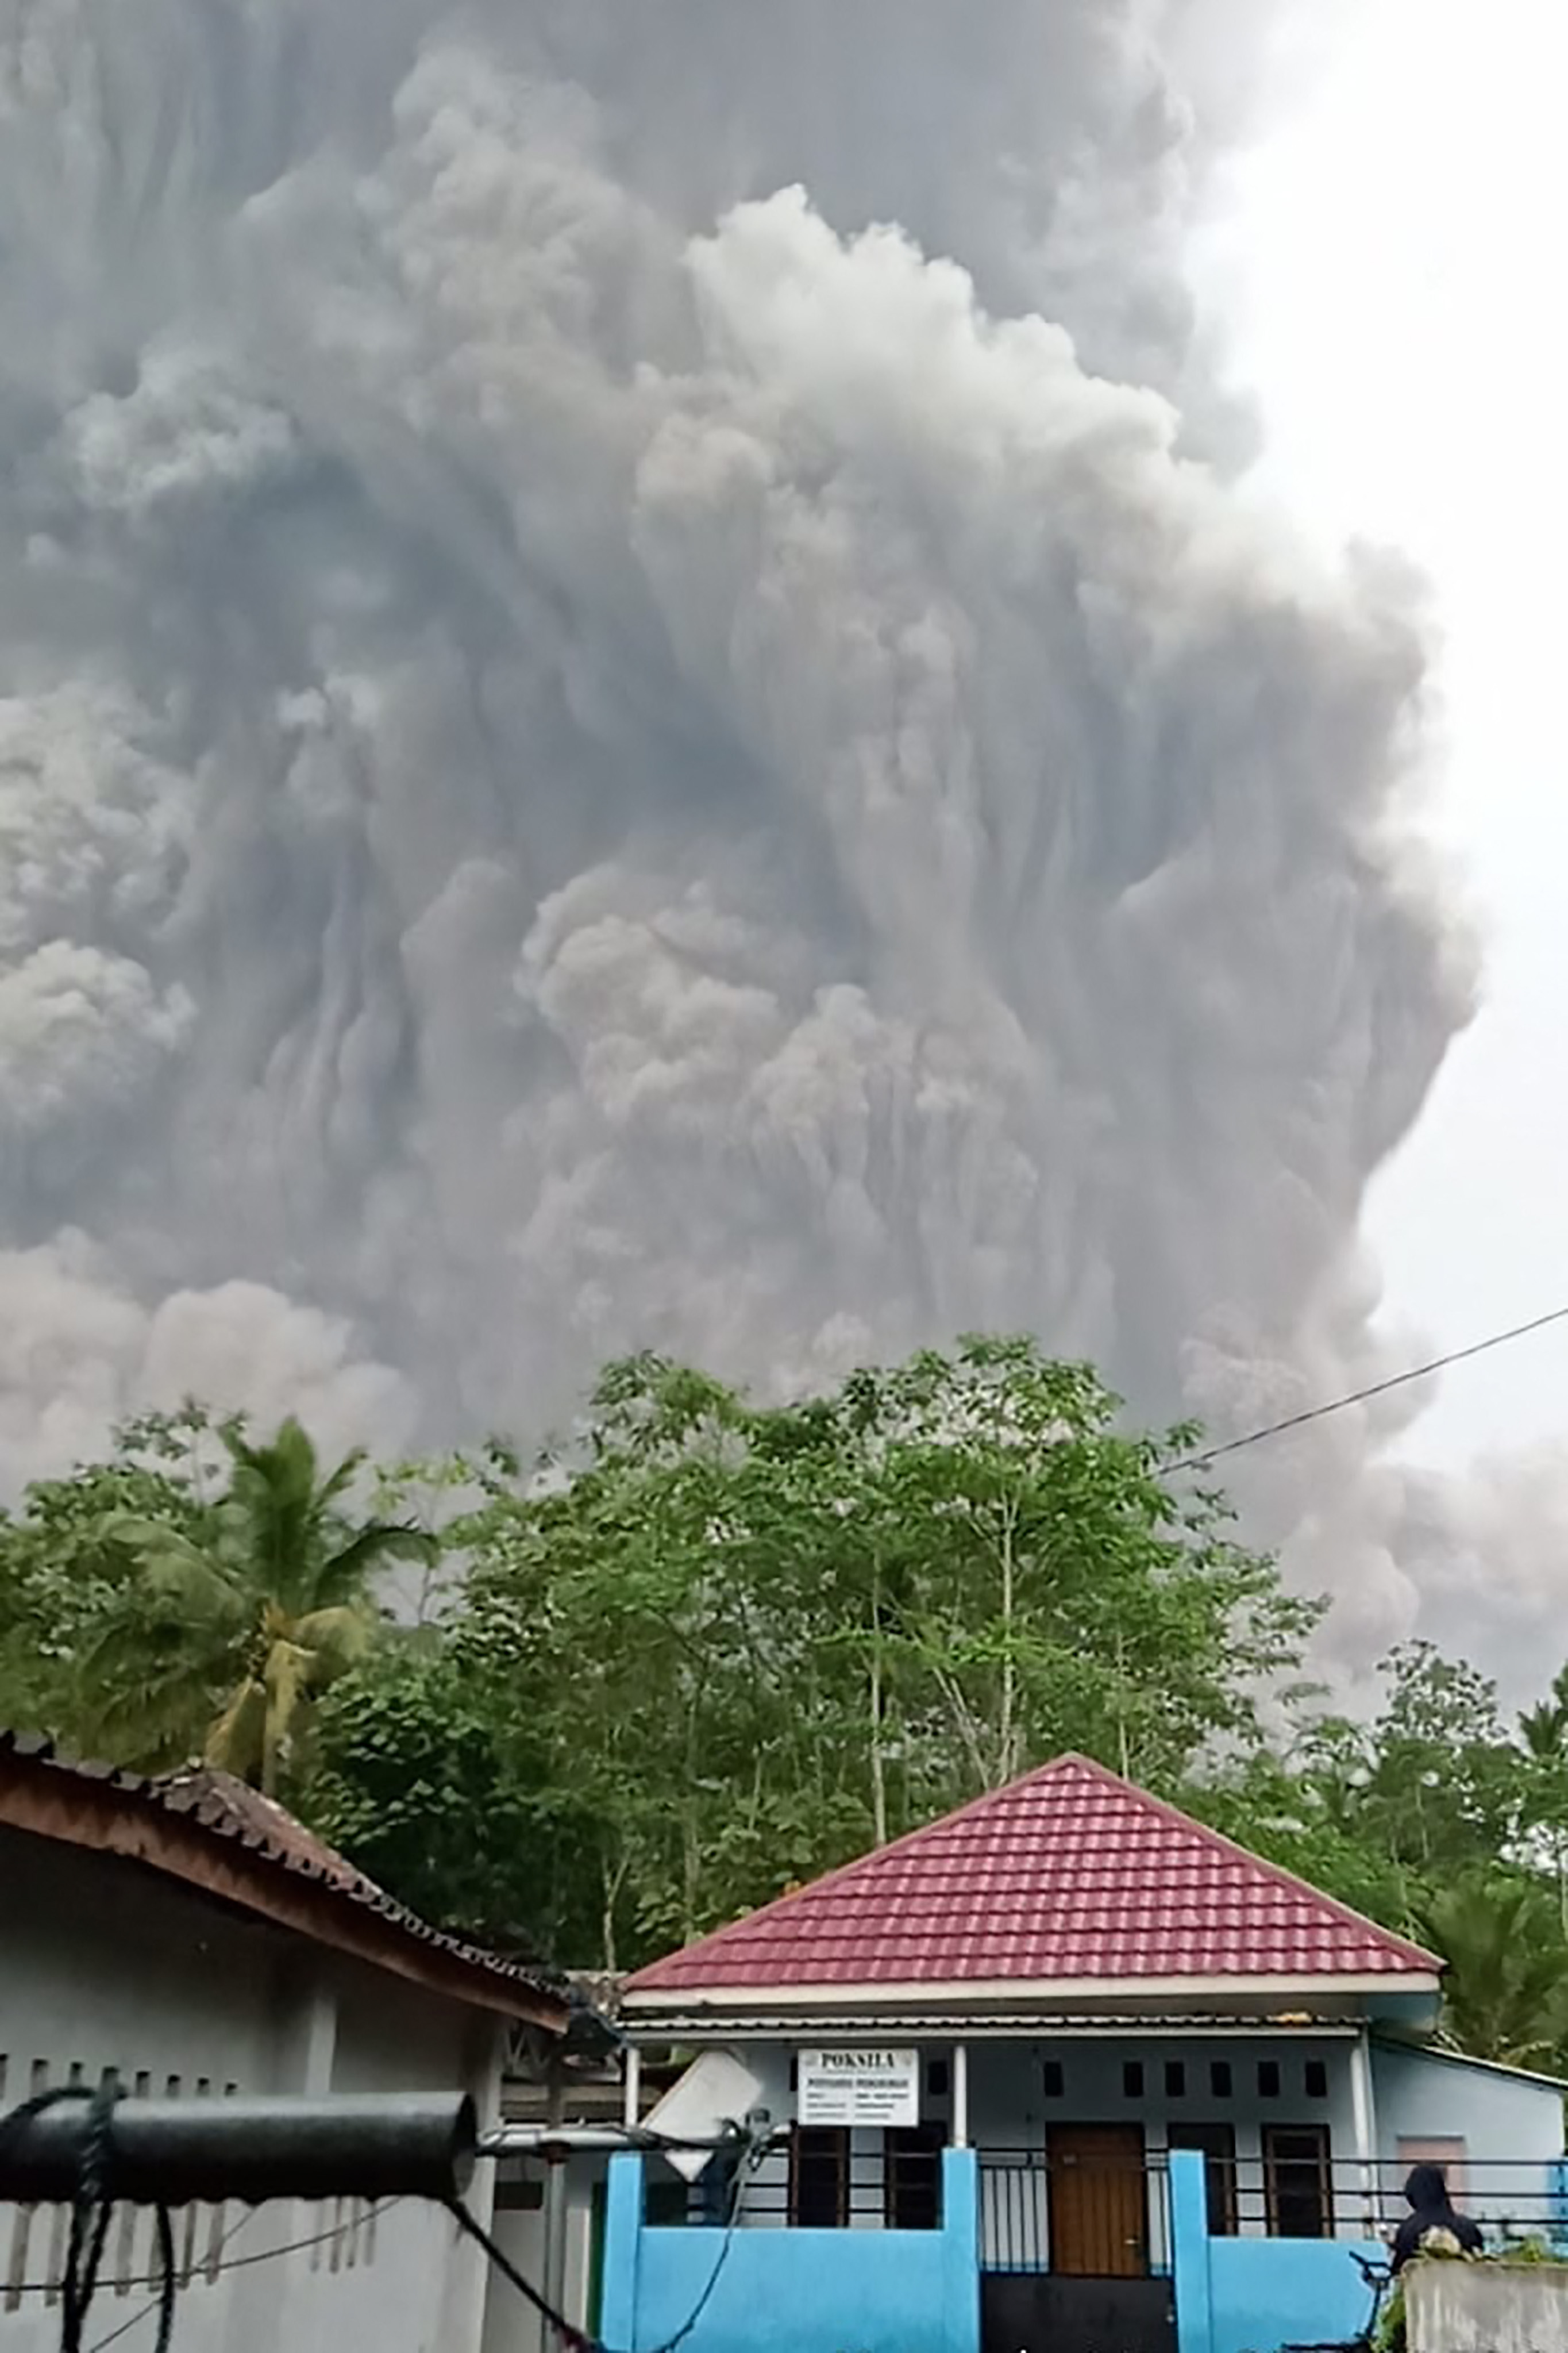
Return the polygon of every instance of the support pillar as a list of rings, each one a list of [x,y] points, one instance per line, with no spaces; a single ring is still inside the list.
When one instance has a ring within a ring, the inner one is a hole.
[[[645,2209],[644,2160],[640,2154],[620,2153],[610,2158],[606,2191],[600,2330],[603,2344],[631,2353],[637,2336],[639,2274]]]
[[[1172,2150],[1168,2158],[1173,2274],[1178,2353],[1212,2353],[1213,2325],[1205,2158],[1201,2152]]]
[[[1377,2235],[1378,2208],[1376,2162],[1376,2133],[1369,2029],[1363,2027],[1352,2050],[1352,2094],[1353,2126],[1360,2178],[1363,2234],[1370,2239]]]

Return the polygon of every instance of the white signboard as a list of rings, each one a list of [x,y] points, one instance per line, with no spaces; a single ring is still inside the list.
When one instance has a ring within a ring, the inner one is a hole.
[[[803,2126],[854,2126],[896,2127],[917,2125],[920,2120],[920,2054],[916,2049],[828,2049],[800,2052],[797,2063],[797,2121]]]

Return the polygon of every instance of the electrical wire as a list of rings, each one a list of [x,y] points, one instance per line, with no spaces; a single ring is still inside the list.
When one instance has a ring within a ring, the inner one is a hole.
[[[199,2267],[199,2276],[205,2282],[227,2273],[269,2262],[326,2242],[339,2236],[341,2226],[336,2226],[279,2245],[214,2263],[209,2256]],[[157,2307],[155,2302],[145,2305],[124,2319],[90,2347],[88,2353],[103,2353]],[[253,2209],[232,2224],[219,2242],[220,2253],[256,2216]],[[372,2205],[361,2221],[378,2221],[404,2201],[395,2199]],[[149,2277],[122,2284],[127,2286],[160,2284]]]
[[[89,2348],[89,2353],[101,2353],[155,2311],[161,2316],[155,2353],[170,2353],[179,2285],[175,2270],[172,2227],[168,2208],[160,2206],[156,2211],[162,2267],[158,2295],[123,2320]]]
[[[59,2293],[62,2304],[61,2353],[105,2353],[154,2312],[159,2316],[154,2353],[169,2353],[182,2283],[176,2263],[170,2211],[165,2204],[153,2207],[160,2268],[148,2279],[117,2283],[121,2286],[156,2284],[158,2295],[83,2348],[84,2326],[97,2290],[115,2202],[112,2193],[112,2118],[121,2090],[112,2077],[93,2091],[74,2086],[41,2093],[0,2118],[0,2143],[41,2113],[65,2100],[85,2100],[89,2106],[81,2165],[69,2208],[71,2221],[65,2269],[59,2281],[21,2282],[20,2293]],[[481,2249],[490,2265],[534,2307],[566,2353],[607,2353],[607,2348],[557,2310],[510,2260],[459,2198],[442,2202],[461,2231]],[[738,2159],[721,2242],[703,2288],[681,2325],[648,2353],[678,2353],[696,2331],[717,2290],[739,2230],[746,2188],[768,2147],[767,2137],[731,2139]],[[199,2268],[204,2280],[275,2260],[339,2237],[343,2225],[334,2226],[269,2248],[215,2261],[212,2251]],[[218,2241],[217,2255],[253,2217],[247,2211]],[[401,2200],[372,2204],[364,2220],[377,2220]]]
[[[248,2267],[327,2242],[356,2226],[348,2223],[332,2225],[310,2235],[274,2247],[216,2261],[210,2253],[193,2263],[188,2280],[181,2281],[182,2287],[199,2280],[205,2282],[229,2271]],[[61,2286],[62,2281],[33,2279],[9,2284],[7,2293],[16,2295],[56,2293]],[[161,2284],[162,2269],[156,2274],[137,2274],[113,2283],[117,2292]],[[224,2233],[218,2243],[219,2253],[256,2217],[254,2209],[240,2216]],[[368,2207],[360,2218],[358,2228],[392,2211],[403,2200],[391,2200]]]
[[[610,2353],[610,2349],[560,2314],[522,2274],[460,2200],[450,2201],[447,2209],[463,2232],[482,2249],[492,2266],[531,2304],[569,2353]],[[721,2246],[708,2278],[692,2308],[679,2327],[647,2353],[677,2353],[696,2330],[719,2285],[738,2232],[746,2185],[766,2149],[766,2141],[752,2139],[734,2146],[744,2148],[744,2160],[737,2171]]]
[[[1216,1461],[1378,1398],[1567,1320],[1567,1304],[1342,1396],[1325,1401],[1233,1439],[1200,1450],[1169,1466],[1173,1472],[1205,1469]]]

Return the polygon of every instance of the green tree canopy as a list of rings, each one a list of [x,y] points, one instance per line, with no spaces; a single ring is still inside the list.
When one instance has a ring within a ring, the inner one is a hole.
[[[467,1562],[467,1587],[446,1628],[451,1688],[416,1736],[422,1757],[459,1722],[467,1757],[480,1725],[497,1788],[571,1789],[581,1866],[594,1879],[598,1956],[609,1964],[690,1935],[1068,1746],[1087,1750],[1155,1787],[1173,1788],[1214,1740],[1245,1751],[1261,1743],[1258,1696],[1267,1678],[1295,1670],[1316,1609],[1286,1595],[1271,1565],[1233,1542],[1221,1499],[1172,1471],[1193,1433],[1127,1436],[1116,1429],[1117,1402],[1086,1367],[1051,1363],[1028,1341],[968,1340],[955,1353],[858,1374],[824,1397],[762,1406],[690,1369],[645,1356],[608,1367],[574,1444],[527,1472],[500,1457],[474,1468],[483,1499],[451,1532]],[[408,1671],[387,1655],[344,1687],[326,1717],[328,1819],[351,1836],[365,1768],[355,1760],[374,1689]],[[554,1883],[553,1830],[531,1796],[521,1821],[515,1909],[525,1910],[528,1873]],[[430,1822],[426,1867],[449,1883],[440,1822]],[[450,1742],[432,1786],[461,1766]],[[399,1707],[422,1688],[401,1682]]]
[[[197,1409],[129,1425],[106,1460],[34,1486],[0,1528],[0,1718],[149,1768],[202,1752],[271,1787],[426,1916],[571,1963],[624,1965],[721,1921],[1070,1746],[1098,1757],[1371,1915],[1430,1942],[1452,1960],[1443,2031],[1455,2045],[1536,2065],[1568,2063],[1568,2017],[1555,1989],[1568,1976],[1568,1668],[1542,1704],[1508,1725],[1486,1677],[1421,1641],[1396,1650],[1366,1715],[1325,1714],[1300,1665],[1319,1612],[1234,1539],[1223,1498],[1186,1471],[1194,1432],[1131,1433],[1093,1372],[1004,1338],[862,1370],[813,1398],[768,1404],[655,1356],[607,1366],[571,1440],[527,1462],[505,1445],[428,1464],[322,1463],[296,1422],[260,1444]],[[411,1556],[424,1567],[424,1591],[395,1623],[387,1609],[387,1565]]]
[[[365,1653],[377,1620],[369,1595],[374,1572],[391,1559],[423,1556],[433,1548],[430,1536],[407,1526],[351,1518],[346,1504],[364,1457],[353,1453],[323,1475],[306,1431],[290,1418],[266,1446],[254,1446],[235,1425],[217,1432],[227,1459],[227,1483],[216,1497],[176,1513],[116,1512],[101,1523],[101,1540],[132,1563],[80,1651],[79,1718],[91,1746],[112,1759],[153,1770],[200,1751],[207,1760],[273,1791],[300,1747],[315,1697]]]

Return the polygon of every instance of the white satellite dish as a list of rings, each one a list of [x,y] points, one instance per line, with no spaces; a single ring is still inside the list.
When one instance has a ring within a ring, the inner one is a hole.
[[[715,2048],[701,2054],[665,2094],[643,2121],[646,2129],[679,2140],[715,2141],[728,2126],[743,2127],[763,2103],[764,2083],[731,2051]],[[710,2159],[711,2148],[673,2148],[662,2152],[669,2164],[689,2182],[694,2181]]]

